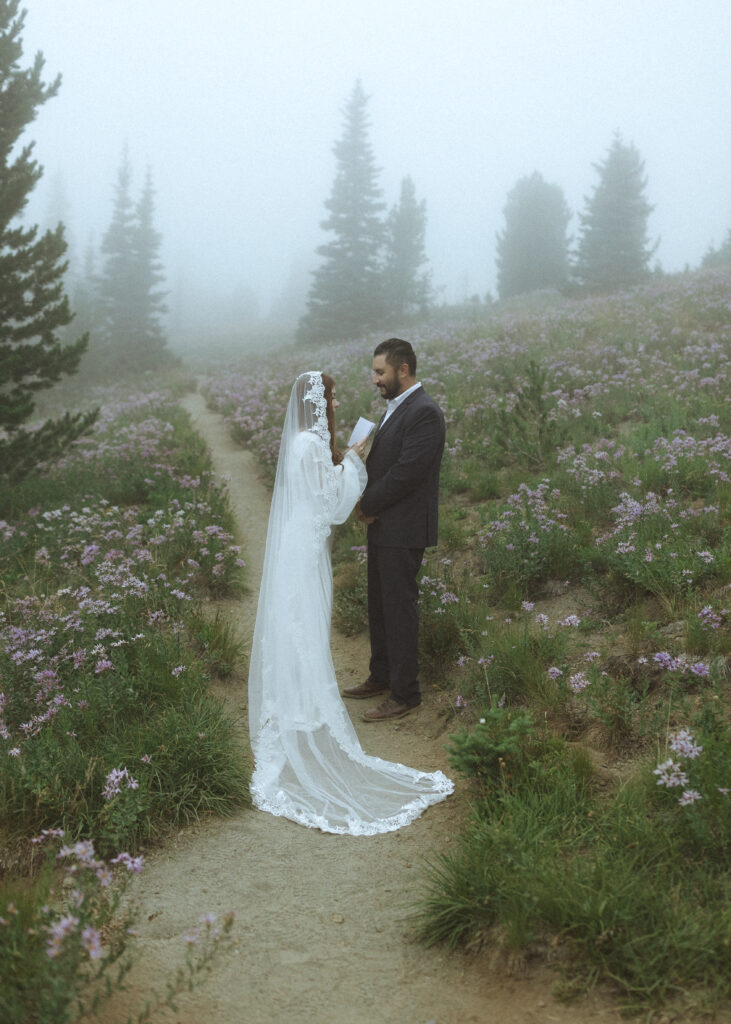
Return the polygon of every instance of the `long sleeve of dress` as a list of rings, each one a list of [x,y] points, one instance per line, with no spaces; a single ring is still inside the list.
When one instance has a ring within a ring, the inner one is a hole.
[[[309,511],[317,533],[321,536],[331,525],[346,522],[367,482],[367,472],[360,458],[353,452],[347,452],[340,466],[333,465],[329,447],[313,434],[303,432],[298,440],[298,454],[301,473],[299,480],[294,482],[297,489],[296,504],[300,512]]]
[[[339,471],[339,467],[335,467],[338,478],[338,502],[333,513],[333,523],[338,524],[346,521],[367,484],[367,471],[361,459],[353,451],[347,451],[342,464],[342,472]]]

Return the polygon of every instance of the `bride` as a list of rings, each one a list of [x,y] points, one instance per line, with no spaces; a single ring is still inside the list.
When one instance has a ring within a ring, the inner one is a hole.
[[[255,807],[326,832],[363,836],[396,830],[416,819],[426,807],[447,797],[454,784],[441,772],[427,773],[364,754],[338,691],[330,649],[330,623],[332,603],[331,526],[346,520],[366,485],[367,475],[361,459],[365,442],[341,455],[334,443],[335,382],[322,372],[305,372],[295,379],[286,413],[272,499],[249,675],[249,724],[255,767],[250,789]]]

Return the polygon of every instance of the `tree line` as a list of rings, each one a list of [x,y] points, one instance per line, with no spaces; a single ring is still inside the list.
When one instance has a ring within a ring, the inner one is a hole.
[[[110,379],[157,369],[171,362],[162,320],[166,310],[160,234],[154,226],[154,187],[148,170],[139,198],[133,198],[130,158],[125,148],[115,187],[112,218],[100,244],[101,270],[97,273],[94,246],[87,251],[84,271],[76,283],[73,315],[66,292],[67,250],[63,222],[41,234],[37,226],[22,227],[22,215],[43,171],[33,156],[33,143],[21,144],[21,136],[41,105],[58,93],[60,78],[44,83],[42,53],[26,68],[21,67],[24,11],[19,11],[20,0],[0,0],[0,482],[20,478],[39,462],[56,456],[93,424],[95,412],[68,414],[30,428],[37,393],[78,370],[83,357],[93,375]],[[426,314],[434,298],[426,251],[426,200],[418,198],[412,176],[402,178],[398,202],[387,210],[369,137],[368,98],[358,80],[346,104],[342,134],[333,147],[337,167],[322,226],[331,237],[317,249],[320,258],[297,334],[300,341],[322,341],[351,338],[409,316]],[[497,237],[498,288],[500,299],[542,288],[580,287],[607,290],[637,283],[649,274],[654,247],[647,240],[647,220],[653,208],[647,199],[644,166],[637,149],[616,135],[604,160],[595,165],[599,179],[581,215],[577,248],[571,252],[567,232],[571,215],[560,187],[546,182],[538,172],[520,180],[506,197],[504,230]],[[731,229],[721,246],[705,253],[704,268],[731,263]]]
[[[300,319],[298,337],[303,341],[353,338],[392,319],[427,310],[433,295],[425,264],[426,200],[417,202],[412,178],[403,180],[400,202],[384,221],[385,206],[368,134],[367,98],[358,80],[346,105],[342,137],[334,145],[336,176],[325,206],[329,214],[320,225],[333,236],[316,250],[323,260],[314,274],[305,315]],[[603,160],[593,165],[598,179],[579,216],[579,237],[574,247],[567,233],[572,216],[561,186],[547,182],[538,171],[520,179],[509,193],[503,210],[504,228],[496,238],[497,287],[500,300],[541,289],[612,291],[640,283],[652,273],[651,262],[658,243],[650,244],[647,229],[653,207],[646,196],[647,180],[639,150],[616,134]],[[703,259],[703,268],[731,263],[731,230],[719,249],[710,248]]]

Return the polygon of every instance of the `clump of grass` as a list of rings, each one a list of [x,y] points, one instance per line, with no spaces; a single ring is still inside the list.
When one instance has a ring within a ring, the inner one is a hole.
[[[493,512],[493,517],[480,531],[478,536],[481,568],[490,598],[494,602],[504,600],[506,594],[535,592],[537,585],[553,577],[576,578],[584,564],[581,541],[575,529],[567,523],[568,516],[560,492],[543,481],[533,487],[523,482],[512,495]]]
[[[189,627],[196,649],[209,672],[218,679],[228,680],[240,669],[244,669],[245,654],[247,643],[239,637],[234,626],[216,609],[212,616],[201,609],[194,612],[189,623]]]
[[[426,943],[443,942],[450,946],[498,939],[509,948],[524,950],[549,940],[558,951],[558,964],[575,991],[601,979],[616,985],[628,1009],[667,1005],[697,998],[718,1006],[730,993],[727,949],[731,910],[716,899],[727,884],[731,817],[728,813],[729,791],[722,782],[731,767],[731,732],[712,701],[696,715],[697,734],[678,729],[668,740],[675,758],[654,771],[646,763],[627,784],[600,798],[591,783],[591,767],[582,751],[546,734],[527,711],[491,706],[471,732],[454,736],[450,759],[455,768],[478,783],[480,797],[458,849],[434,862],[418,915],[419,934]]]
[[[368,611],[367,578],[365,566],[357,561],[352,561],[340,565],[334,577],[333,620],[335,627],[346,636],[358,635],[366,630],[368,625]],[[363,551],[363,561],[366,556]]]

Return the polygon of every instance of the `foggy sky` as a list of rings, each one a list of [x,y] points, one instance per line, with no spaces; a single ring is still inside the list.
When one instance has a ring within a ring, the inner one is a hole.
[[[61,92],[44,106],[22,140],[34,139],[45,174],[33,197],[29,216],[41,219],[59,179],[64,182],[71,240],[83,250],[92,231],[98,244],[108,224],[123,144],[128,141],[135,199],[149,164],[157,191],[156,227],[164,234],[163,257],[169,288],[201,284],[222,294],[249,286],[260,295],[264,314],[297,266],[317,264],[313,249],[327,238],[319,227],[336,168],[331,146],[342,131],[342,110],[358,76],[370,98],[371,139],[388,207],[397,201],[400,180],[409,173],[428,206],[427,246],[434,281],[448,302],[495,290],[495,234],[502,229],[505,198],[518,179],[535,171],[562,188],[575,215],[598,179],[592,165],[603,159],[616,131],[636,145],[645,163],[649,200],[656,206],[649,223],[650,237],[661,241],[656,254],[666,272],[697,265],[710,244],[720,244],[731,224],[731,130],[729,126],[731,5],[727,0],[279,0],[27,0],[24,67],[42,49],[47,80],[62,72]]]

